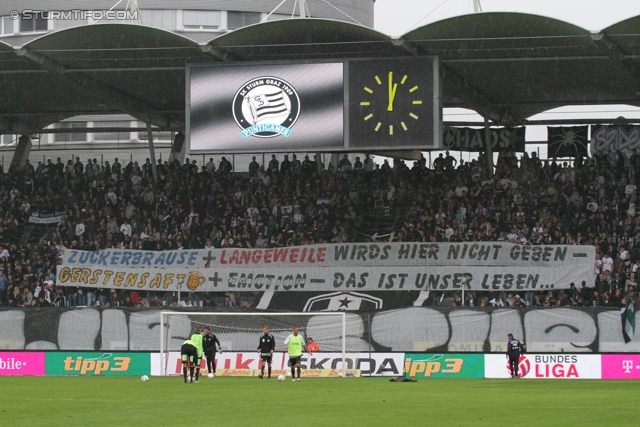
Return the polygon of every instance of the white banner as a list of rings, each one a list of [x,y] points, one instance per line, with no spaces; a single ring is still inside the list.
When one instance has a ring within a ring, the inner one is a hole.
[[[356,369],[361,370],[361,376],[397,376],[402,375],[404,360],[404,353],[383,353],[374,352],[370,353],[346,353],[345,361],[348,369]],[[225,352],[216,354],[217,369],[259,369],[259,356],[257,352]],[[341,369],[342,353],[314,353],[313,355],[303,354],[301,365],[303,369]],[[179,352],[169,352],[165,357],[164,361],[168,375],[182,375],[182,365]],[[272,369],[277,370],[287,369],[288,356],[282,352],[277,352],[273,354]],[[160,375],[161,354],[157,353],[151,353],[151,375]],[[206,369],[206,361],[203,360],[201,368]]]
[[[528,379],[601,379],[601,355],[569,354],[525,354],[520,357],[519,366],[519,376]],[[485,378],[510,378],[509,361],[505,354],[485,354]]]
[[[305,267],[196,269],[173,268],[159,269],[80,267],[63,266],[57,269],[57,284],[64,286],[79,286],[95,288],[206,292],[215,291],[364,291],[449,290],[520,291],[568,288],[572,282],[578,285],[583,281],[593,287],[593,266],[551,267],[460,267],[456,268],[448,267]]]
[[[206,249],[163,251],[121,250],[108,250],[92,252],[73,250],[66,250],[63,256],[63,265],[71,267],[93,266],[100,268],[174,268],[178,267],[202,269],[207,268],[308,267],[349,267],[456,266],[489,266],[544,267],[575,265],[594,266],[595,246],[563,245],[525,246],[501,242],[480,242],[475,243],[363,243],[333,244],[264,249]]]
[[[46,214],[36,212],[32,212],[29,217],[28,220],[29,223],[42,224],[56,224],[60,222],[64,218],[65,212],[57,212]]]

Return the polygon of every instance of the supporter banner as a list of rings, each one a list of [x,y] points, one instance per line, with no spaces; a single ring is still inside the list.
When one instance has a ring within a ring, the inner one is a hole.
[[[592,125],[591,130],[591,144],[590,148],[592,153],[603,152],[612,152],[619,151],[627,153],[631,153],[635,150],[640,148],[640,127],[636,126],[608,126]]]
[[[519,358],[519,377],[529,379],[599,379],[602,377],[601,372],[601,355],[567,354],[525,354]],[[510,378],[509,359],[504,355],[487,354],[485,356],[485,378]]]
[[[557,157],[561,158],[570,157],[575,157],[579,154],[583,155],[587,155],[588,136],[589,126],[577,126],[575,127],[547,127],[548,137],[548,158]]]
[[[401,375],[404,361],[404,353],[356,353],[350,352],[346,354],[345,360],[348,370],[358,370],[362,376],[396,376]],[[248,371],[260,369],[259,355],[255,352],[225,352],[216,355],[218,373],[224,370],[244,370],[247,376],[251,376]],[[311,376],[322,376],[321,371],[342,370],[342,353],[314,353],[313,355],[303,354],[301,366],[304,370],[318,371],[307,374]],[[171,352],[166,355],[164,361],[167,375],[182,375],[182,365],[179,352]],[[277,375],[273,372],[288,371],[288,355],[282,352],[277,352],[273,354],[272,365],[272,375]],[[161,354],[155,352],[151,357],[151,375],[160,375]],[[201,369],[206,369],[206,361],[202,360]]]
[[[564,245],[524,246],[501,242],[481,243],[358,243],[334,244],[266,249],[210,249],[163,251],[121,250],[89,251],[66,250],[63,256],[63,266],[80,266],[140,268],[236,268],[296,266],[303,267],[347,267],[454,266],[513,266],[538,267],[577,265],[592,266],[596,248],[592,246]]]
[[[109,376],[150,375],[150,353],[78,353],[48,352],[46,355],[46,375],[82,375]]]
[[[620,310],[601,307],[579,308],[479,308],[407,307],[398,309],[372,312],[347,312],[346,317],[347,351],[368,357],[368,352],[388,352],[465,353],[469,352],[498,353],[504,358],[508,332],[523,341],[531,353],[640,353],[640,328],[636,328],[630,342],[625,343],[620,325]],[[0,346],[8,351],[24,350],[43,351],[49,350],[102,352],[136,351],[159,352],[160,312],[153,309],[19,308],[15,309],[0,309]],[[341,328],[326,328],[325,317],[305,316],[300,321],[300,326],[307,335],[314,338],[324,350],[341,348]],[[251,349],[262,331],[219,334],[223,348],[230,350]],[[245,312],[237,309],[220,307],[205,309],[171,309],[189,315],[205,312]],[[352,369],[372,370],[355,360]],[[322,368],[332,369],[333,359],[322,363]],[[344,293],[342,300],[348,307],[351,293]],[[405,359],[393,360],[400,372]],[[377,361],[373,371],[377,372],[384,360],[373,358]],[[229,368],[237,367],[234,357],[230,362]],[[246,356],[256,359],[257,354],[250,352]],[[383,370],[393,367],[387,362]],[[312,362],[317,366],[323,359]],[[288,310],[299,309],[296,304]],[[178,341],[183,334],[175,334]],[[217,357],[226,358],[226,352]],[[202,321],[202,317],[193,317],[198,321]]]
[[[484,354],[435,354],[413,353],[406,353],[405,358],[404,373],[410,377],[427,378],[484,378]]]
[[[445,127],[443,131],[443,150],[450,150],[472,152],[481,152],[487,150],[486,134],[484,128],[452,127]],[[525,127],[516,127],[514,128],[490,128],[489,135],[493,152],[525,152]]]
[[[602,379],[640,379],[640,354],[602,354]]]
[[[63,267],[57,269],[57,284],[63,286],[81,286],[91,288],[139,290],[212,292],[211,291],[340,291],[438,290],[521,291],[569,288],[571,283],[579,284],[583,282],[593,285],[593,266],[574,266],[570,267],[460,267],[456,268],[448,267],[324,267],[236,268],[230,268],[202,270],[189,270],[172,268],[145,270],[135,268]]]
[[[32,212],[29,217],[28,220],[29,223],[42,224],[57,224],[63,219],[66,212],[62,211],[63,212],[44,213]]]
[[[45,375],[45,353],[39,352],[0,352],[0,376],[40,376]]]

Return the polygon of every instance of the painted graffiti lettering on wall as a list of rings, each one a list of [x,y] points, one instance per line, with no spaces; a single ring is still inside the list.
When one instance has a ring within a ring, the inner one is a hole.
[[[347,351],[356,352],[379,351],[420,352],[486,352],[505,353],[506,335],[512,333],[525,343],[529,353],[569,353],[574,354],[598,352],[619,353],[640,352],[640,332],[636,332],[629,343],[624,342],[619,311],[600,308],[577,309],[565,308],[533,309],[474,309],[413,307],[366,313],[347,312]],[[0,348],[7,350],[68,350],[98,352],[131,351],[159,351],[160,314],[157,310],[115,309],[73,309],[50,308],[46,309],[0,309]],[[313,316],[305,317],[304,329],[309,324],[308,334],[319,340],[321,348],[329,349],[341,342],[340,331],[326,330]],[[226,349],[240,351],[253,350],[248,348],[239,348],[247,342],[253,343],[253,339],[260,331],[239,334],[231,332],[218,335]],[[361,366],[353,369],[368,369]],[[343,294],[345,300],[350,294]]]

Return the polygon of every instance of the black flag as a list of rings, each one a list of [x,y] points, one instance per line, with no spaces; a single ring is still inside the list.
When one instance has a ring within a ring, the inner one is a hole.
[[[561,158],[572,157],[577,157],[578,154],[587,155],[588,131],[588,126],[577,126],[575,127],[548,127],[548,149],[547,154],[548,158],[557,157]]]

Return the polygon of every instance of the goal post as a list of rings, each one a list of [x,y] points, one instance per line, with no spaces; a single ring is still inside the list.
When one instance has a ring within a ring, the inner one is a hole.
[[[160,322],[160,374],[164,376],[169,375],[167,369],[170,353],[179,352],[182,343],[192,335],[198,325],[202,330],[206,327],[217,336],[221,344],[223,351],[255,353],[264,326],[268,326],[276,341],[276,352],[284,352],[284,341],[292,332],[293,327],[298,326],[304,340],[310,337],[319,344],[321,353],[337,353],[341,355],[339,365],[342,372],[342,377],[346,377],[347,326],[345,312],[238,313],[224,312],[184,312],[162,311]]]

